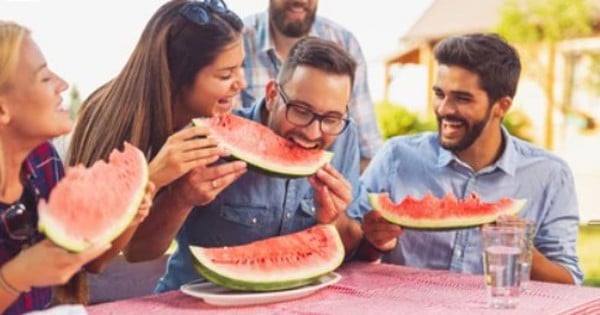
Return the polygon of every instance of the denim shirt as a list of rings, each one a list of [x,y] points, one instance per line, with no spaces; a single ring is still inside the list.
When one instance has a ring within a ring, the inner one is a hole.
[[[361,209],[363,215],[371,209],[366,198],[366,192],[389,192],[393,201],[398,202],[408,195],[419,198],[430,192],[439,198],[450,192],[458,198],[465,198],[475,191],[483,201],[492,202],[505,197],[528,200],[519,215],[536,221],[537,231],[534,241],[535,247],[549,259],[562,265],[568,269],[576,283],[581,283],[583,276],[576,253],[576,241],[579,223],[578,206],[572,173],[564,161],[546,151],[511,136],[503,129],[503,136],[506,140],[506,147],[501,157],[492,165],[476,172],[450,152],[440,147],[438,143],[438,135],[434,133],[397,137],[388,141],[372,161],[362,176]],[[481,234],[479,226],[465,229],[438,231],[424,231],[405,229],[399,238],[398,246],[382,259],[386,262],[432,269],[442,269],[466,273],[483,274]]]
[[[160,279],[155,291],[160,292],[177,289],[183,284],[201,277],[193,268],[192,261],[188,245],[209,247],[233,246],[267,238],[291,233],[308,228],[316,224],[315,214],[314,193],[306,178],[290,179],[266,175],[249,168],[245,174],[220,193],[213,202],[205,206],[197,206],[188,216],[183,226],[177,234],[177,248],[168,261],[166,274]],[[349,181],[354,189],[353,196],[358,196],[359,166],[359,157],[358,140],[355,124],[351,121],[348,127],[336,140],[329,150],[335,152],[331,165]],[[265,105],[263,101],[252,107],[239,110],[235,114],[260,122],[260,110]],[[347,209],[348,216],[359,217],[358,198]]]

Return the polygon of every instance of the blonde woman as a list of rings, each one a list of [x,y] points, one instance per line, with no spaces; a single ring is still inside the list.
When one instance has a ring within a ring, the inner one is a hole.
[[[91,265],[98,269],[121,248],[107,244],[99,244],[81,253],[71,253],[56,246],[37,231],[37,203],[40,198],[47,198],[49,193],[64,173],[62,163],[49,140],[70,131],[72,124],[67,111],[61,107],[62,101],[61,93],[67,89],[67,83],[50,69],[41,51],[31,37],[29,29],[12,22],[0,21],[0,311],[4,314],[21,314],[27,311],[43,309],[50,305],[52,294],[52,286],[65,283],[74,274],[91,261],[96,259]],[[132,226],[137,225],[147,214],[150,202],[149,194]]]

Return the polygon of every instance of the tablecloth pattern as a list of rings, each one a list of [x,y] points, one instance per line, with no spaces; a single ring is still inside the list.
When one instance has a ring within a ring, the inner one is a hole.
[[[91,306],[86,309],[90,315],[118,314],[126,315],[133,314],[151,315],[156,314],[288,314],[416,314],[422,315],[437,314],[530,314],[538,315],[555,314],[600,314],[600,289],[596,288],[544,283],[532,281],[526,291],[522,293],[518,307],[512,310],[494,310],[487,307],[483,276],[453,273],[446,271],[427,270],[387,264],[354,262],[343,266],[336,271],[344,277],[338,282],[309,296],[290,301],[245,307],[232,307],[212,306],[197,298],[187,296],[177,291]]]

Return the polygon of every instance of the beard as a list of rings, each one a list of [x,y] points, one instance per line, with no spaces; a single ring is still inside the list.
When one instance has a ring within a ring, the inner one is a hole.
[[[452,152],[460,152],[469,148],[480,136],[487,123],[489,122],[491,114],[491,105],[488,109],[484,118],[480,120],[469,123],[467,120],[460,116],[454,115],[449,115],[441,116],[437,115],[439,143],[442,148]],[[444,141],[442,135],[442,121],[445,120],[451,122],[461,123],[463,128],[465,128],[465,132],[461,139],[451,141]]]
[[[296,38],[304,36],[308,34],[315,20],[316,14],[316,6],[312,11],[309,5],[294,1],[288,2],[279,7],[271,0],[269,7],[269,15],[273,26],[284,35],[288,37]],[[306,12],[306,16],[304,20],[299,20],[289,21],[286,16],[287,10],[294,7],[297,8],[302,8]]]

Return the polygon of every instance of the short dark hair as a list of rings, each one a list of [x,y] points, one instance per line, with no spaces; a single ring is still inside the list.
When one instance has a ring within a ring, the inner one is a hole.
[[[351,84],[353,86],[357,64],[351,55],[334,42],[312,36],[308,36],[301,39],[293,45],[288,56],[284,61],[278,76],[278,83],[282,85],[289,81],[298,66],[309,66],[330,73],[343,75],[345,74],[350,77]]]
[[[487,94],[491,105],[502,97],[507,96],[514,97],[516,90],[521,70],[521,65],[518,53],[515,48],[510,45],[503,38],[496,34],[473,33],[464,35],[451,36],[439,42],[434,49],[434,53],[437,63],[452,66],[458,66],[466,69],[478,75],[480,86]]]

